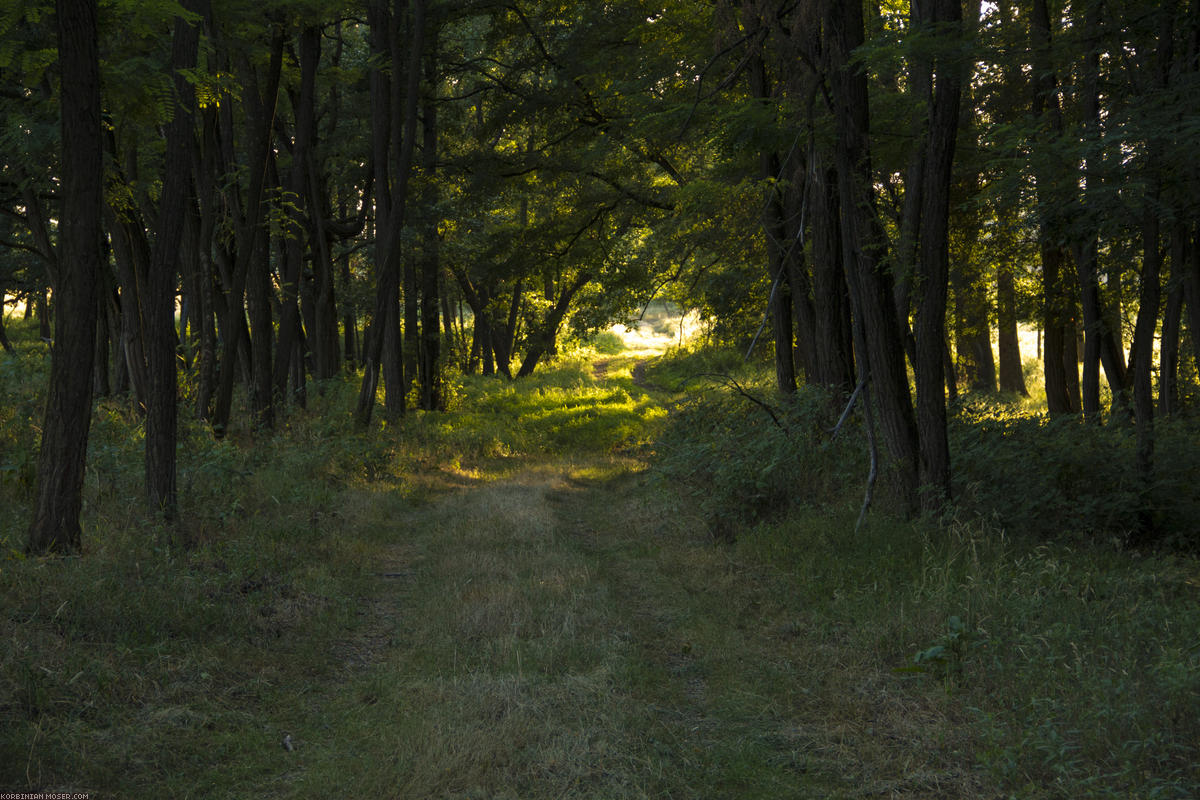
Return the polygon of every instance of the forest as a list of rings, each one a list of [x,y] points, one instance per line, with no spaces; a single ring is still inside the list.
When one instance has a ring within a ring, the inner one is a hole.
[[[85,792],[98,797],[709,797],[1193,797],[1200,792],[1200,157],[1200,3],[1196,0],[612,0],[1,0],[0,10],[0,568],[0,790]]]

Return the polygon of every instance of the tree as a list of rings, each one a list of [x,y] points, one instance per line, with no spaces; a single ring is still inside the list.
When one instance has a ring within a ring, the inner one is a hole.
[[[57,308],[51,370],[38,464],[35,510],[26,548],[32,553],[75,551],[81,548],[80,516],[87,444],[91,418],[93,349],[96,319],[96,281],[100,266],[101,208],[102,200],[101,107],[96,0],[56,0],[56,22],[61,79],[62,149],[62,207],[58,272],[54,288]]]
[[[372,417],[380,369],[384,370],[387,394],[386,403],[389,414],[403,413],[406,389],[400,338],[399,296],[402,261],[404,257],[401,236],[406,217],[408,184],[413,161],[419,100],[420,68],[425,36],[425,0],[412,0],[411,22],[407,26],[407,62],[403,60],[398,31],[394,26],[406,18],[404,0],[397,0],[394,22],[384,3],[376,1],[370,4],[373,50],[379,60],[392,66],[391,80],[376,66],[371,73],[372,153],[376,177],[376,258],[377,280],[374,311],[366,337],[363,378],[356,413],[356,421],[361,426],[367,425]],[[406,76],[404,85],[400,83],[400,75]]]
[[[826,15],[827,33],[837,134],[836,161],[841,220],[841,237],[853,317],[857,326],[858,358],[866,363],[861,374],[869,377],[880,426],[891,457],[893,478],[903,507],[914,511],[918,505],[918,434],[904,361],[902,338],[896,311],[892,278],[883,268],[882,260],[886,239],[877,215],[869,148],[870,112],[868,78],[863,66],[852,59],[852,54],[864,41],[864,23],[861,5],[853,3],[832,4]]]
[[[174,109],[166,131],[166,147],[158,223],[148,271],[145,302],[147,370],[149,378],[145,454],[145,479],[150,505],[168,519],[175,518],[177,505],[176,464],[178,385],[174,320],[176,293],[179,271],[179,256],[184,224],[191,201],[191,183],[194,89],[183,73],[195,67],[199,36],[196,19],[190,20],[181,17],[176,20],[170,67],[176,96]],[[191,0],[191,11],[199,11],[199,2]]]

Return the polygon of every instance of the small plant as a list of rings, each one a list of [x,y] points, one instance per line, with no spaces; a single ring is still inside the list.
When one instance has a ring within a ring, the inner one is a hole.
[[[929,673],[945,681],[961,676],[966,659],[972,651],[985,644],[985,639],[979,632],[971,629],[960,617],[955,615],[948,619],[946,632],[931,646],[917,652],[913,658],[913,666],[904,671]]]

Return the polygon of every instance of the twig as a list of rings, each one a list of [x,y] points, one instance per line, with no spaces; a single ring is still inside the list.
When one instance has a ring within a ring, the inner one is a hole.
[[[866,379],[866,373],[860,382],[863,391],[863,401],[870,456],[870,466],[862,505],[859,516],[856,522],[855,533],[858,533],[865,521],[872,499],[874,486],[878,473],[878,448],[874,428],[873,416]]]
[[[707,377],[719,379],[728,387],[732,389],[740,395],[763,409],[770,417],[775,425],[791,439],[791,435],[789,430],[781,421],[771,406],[747,391],[733,378],[727,374],[713,373],[699,373],[694,377]]]
[[[845,408],[834,428],[829,431],[830,435],[830,441],[835,440],[843,425],[851,413],[858,397],[865,387],[865,379],[859,381],[854,391],[851,395]]]

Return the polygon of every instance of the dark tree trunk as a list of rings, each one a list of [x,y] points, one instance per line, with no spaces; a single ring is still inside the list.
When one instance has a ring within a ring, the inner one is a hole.
[[[1178,390],[1182,311],[1184,302],[1184,288],[1179,276],[1179,266],[1183,258],[1182,248],[1177,238],[1173,237],[1172,242],[1171,265],[1172,276],[1162,323],[1160,355],[1160,364],[1158,410],[1161,415],[1168,416],[1178,411],[1179,394]]]
[[[1043,358],[1048,411],[1052,414],[1068,414],[1078,412],[1078,406],[1072,403],[1071,382],[1067,373],[1067,337],[1074,338],[1074,327],[1070,322],[1066,272],[1067,253],[1057,241],[1061,234],[1064,194],[1074,189],[1063,186],[1062,165],[1048,163],[1047,157],[1041,157],[1035,168],[1038,204],[1041,208],[1038,234],[1043,276],[1043,325],[1045,340]],[[1042,122],[1044,142],[1052,142],[1062,135],[1063,125],[1057,95],[1057,81],[1050,58],[1052,37],[1049,11],[1046,0],[1033,0],[1030,30],[1033,53],[1033,116]]]
[[[219,280],[213,254],[217,214],[216,178],[218,138],[216,109],[209,108],[201,112],[201,137],[196,159],[197,206],[192,212],[196,217],[198,244],[195,265],[195,293],[200,323],[199,347],[195,365],[197,376],[197,389],[194,413],[197,419],[211,421],[213,400],[217,379],[217,333],[215,319],[223,317],[217,292]]]
[[[540,359],[554,350],[558,331],[574,297],[593,277],[592,273],[585,271],[579,275],[573,283],[561,287],[559,297],[538,328],[530,333],[525,355],[516,377],[526,377],[533,374]]]
[[[815,369],[809,380],[820,385],[846,392],[851,391],[855,383],[853,333],[841,242],[839,203],[836,172],[822,164],[818,153],[809,178],[809,205],[812,215],[812,278],[815,339],[814,354]]]
[[[485,304],[485,313],[489,318],[488,329],[490,336],[491,350],[495,358],[495,369],[510,381],[513,377],[511,365],[516,345],[517,325],[526,290],[524,278],[519,278],[513,290],[506,319],[501,323],[492,316],[492,305],[490,301],[493,296],[490,291],[486,296],[489,300]]]
[[[124,364],[137,407],[145,407],[147,402],[148,378],[144,349],[144,317],[142,311],[143,303],[140,288],[145,286],[150,257],[150,249],[142,224],[119,219],[111,208],[106,206],[103,212],[108,222],[113,255],[116,266],[119,286],[120,357]]]
[[[321,218],[321,210],[310,187],[313,138],[316,131],[315,112],[316,77],[320,53],[320,27],[308,26],[300,33],[299,54],[301,73],[299,92],[293,99],[296,119],[291,171],[288,182],[294,202],[300,205],[296,210],[295,228],[283,246],[279,332],[273,372],[273,389],[277,397],[287,397],[287,387],[298,355],[302,353],[299,348],[303,333],[299,306],[304,256],[304,245],[298,231],[311,228],[305,221]],[[293,398],[299,398],[304,392],[303,370],[295,382]],[[314,253],[314,263],[318,261],[316,235],[310,235]]]
[[[792,372],[799,381],[798,372],[803,371],[805,381],[812,381],[817,369],[818,358],[817,315],[814,306],[814,278],[806,261],[804,238],[808,230],[810,213],[804,201],[809,196],[807,166],[801,163],[794,166],[792,176],[782,195],[784,224],[782,229],[788,243],[783,266],[789,295],[788,300],[791,310],[790,324],[794,332],[795,345],[793,349]]]
[[[145,302],[147,367],[149,383],[145,449],[145,481],[149,506],[168,520],[175,519],[177,506],[176,461],[178,385],[174,317],[179,258],[185,220],[190,204],[193,128],[194,87],[182,74],[196,65],[199,36],[198,28],[177,17],[171,59],[171,70],[178,103],[166,130],[166,148],[158,223],[147,280]],[[192,0],[183,5],[194,12],[196,3]]]
[[[1043,277],[1043,311],[1042,324],[1044,333],[1043,358],[1048,411],[1052,414],[1065,414],[1074,413],[1067,371],[1067,338],[1074,339],[1073,326],[1068,325],[1068,320],[1064,307],[1068,300],[1063,284],[1063,273],[1066,254],[1063,249],[1043,238],[1040,246]]]
[[[47,290],[43,287],[38,290],[35,301],[35,312],[39,329],[39,338],[44,342],[50,343],[53,339],[52,315]]]
[[[1139,306],[1130,357],[1134,406],[1137,435],[1137,473],[1144,487],[1148,487],[1153,480],[1155,440],[1154,432],[1153,351],[1161,297],[1160,277],[1161,269],[1161,255],[1159,249],[1160,224],[1159,220],[1158,193],[1153,188],[1148,190],[1143,220],[1143,261],[1140,279]],[[1151,539],[1155,534],[1151,510],[1144,506],[1138,538],[1143,541]]]
[[[1126,405],[1126,374],[1123,349],[1118,342],[1119,331],[1114,331],[1109,323],[1110,314],[1106,309],[1101,295],[1098,274],[1099,239],[1092,234],[1081,242],[1074,253],[1078,276],[1084,333],[1081,390],[1081,406],[1085,419],[1097,419],[1100,413],[1099,390],[1099,368],[1103,364],[1115,408]],[[1082,106],[1085,138],[1095,146],[1101,134],[1101,115],[1099,81],[1100,63],[1100,48],[1096,47],[1084,59]],[[1100,189],[1101,157],[1090,148],[1084,163],[1085,188],[1083,194],[1083,211],[1087,211]],[[1088,3],[1083,5],[1085,29],[1089,38],[1098,37],[1102,23],[1099,3]]]
[[[436,99],[432,93],[437,80],[436,39],[432,34],[425,65],[427,93],[423,101],[423,141],[422,168],[425,182],[420,271],[420,316],[421,330],[418,364],[421,408],[428,410],[444,410],[441,345],[441,312],[439,298],[439,278],[440,270],[437,208],[438,196],[436,177],[438,145],[437,110]]]
[[[1181,266],[1188,326],[1195,370],[1200,374],[1200,225],[1193,223],[1187,226],[1189,246]]]
[[[0,291],[0,346],[8,353],[14,353],[15,351],[7,334],[4,324],[4,300],[3,293]]]
[[[248,182],[244,207],[239,207],[238,192],[230,192],[235,218],[236,255],[226,284],[225,319],[222,329],[223,345],[219,380],[212,418],[214,434],[219,437],[225,435],[231,415],[236,362],[240,348],[250,342],[250,359],[241,362],[250,371],[253,424],[258,427],[272,424],[270,350],[273,338],[270,325],[271,313],[268,302],[269,280],[266,231],[261,222],[264,215],[264,193],[272,142],[274,110],[276,106],[283,51],[283,37],[277,33],[272,42],[265,84],[261,91],[253,66],[246,64],[244,70],[249,84],[243,94],[250,129],[247,166]],[[226,173],[233,169],[233,129],[232,110],[221,104],[222,144],[226,152]],[[254,318],[252,322],[253,340],[246,328],[246,305]]]
[[[967,217],[959,224],[957,238],[963,243],[950,270],[950,279],[954,294],[955,343],[958,374],[972,392],[995,393],[997,384],[996,361],[992,350],[990,308],[985,275],[972,257],[978,240],[979,220],[973,215],[963,215]],[[971,184],[973,193],[979,188],[973,178]]]
[[[893,478],[902,504],[909,512],[917,509],[918,450],[917,433],[891,279],[880,265],[885,237],[876,213],[868,140],[869,122],[868,80],[863,64],[852,60],[852,54],[864,41],[862,7],[856,2],[829,4],[827,15],[836,120],[836,164],[838,175],[843,251],[853,314],[863,333],[867,374],[875,390],[870,393],[878,409],[878,420],[891,456]]]
[[[327,195],[318,182],[315,164],[310,164],[310,213],[312,260],[313,265],[312,324],[310,334],[310,348],[313,355],[313,376],[319,380],[326,380],[335,376],[339,369],[339,352],[338,309],[335,289],[334,266],[329,235],[324,226],[324,220],[328,210]]]
[[[1004,261],[997,266],[997,303],[999,366],[999,387],[1001,392],[1010,392],[1028,397],[1023,375],[1023,368],[1019,346],[1018,323],[1016,309],[1016,293],[1011,265]]]
[[[412,163],[416,129],[421,57],[425,31],[425,0],[413,0],[411,29],[408,44],[407,83],[404,104],[403,129],[398,119],[400,105],[396,87],[389,89],[380,70],[372,69],[372,138],[376,169],[375,191],[377,199],[376,300],[363,356],[364,375],[355,414],[357,424],[366,427],[372,417],[382,358],[388,361],[383,367],[388,376],[385,409],[391,416],[404,411],[404,380],[398,304],[403,253],[399,236],[405,220],[407,187]],[[377,0],[368,6],[372,21],[373,50],[395,68],[401,64],[399,45],[390,29],[392,24],[382,1]],[[397,152],[395,172],[389,173],[389,152]],[[397,0],[397,18],[401,17],[406,3]]]
[[[56,19],[59,59],[62,77],[61,122],[62,148],[59,281],[55,289],[56,315],[51,370],[38,461],[37,486],[33,520],[28,532],[27,550],[32,553],[78,551],[81,547],[80,514],[92,401],[92,376],[97,300],[97,276],[100,269],[103,168],[99,58],[97,36],[97,5],[95,0],[56,0]]]
[[[251,358],[251,386],[250,401],[252,425],[255,430],[271,430],[274,426],[274,407],[275,401],[272,383],[273,351],[275,341],[274,318],[272,305],[273,295],[269,238],[264,235],[255,239],[254,251],[256,255],[251,264],[246,286],[246,305],[250,328]]]
[[[919,273],[921,290],[916,327],[916,356],[917,420],[920,450],[920,480],[923,487],[922,504],[925,511],[936,511],[949,499],[951,490],[949,449],[946,422],[946,317],[949,271],[949,201],[961,95],[961,66],[955,57],[938,62],[936,86],[930,109],[919,240]],[[934,0],[929,21],[954,32],[945,35],[959,36],[962,20],[960,0]]]
[[[781,165],[778,155],[772,149],[760,152],[760,177],[766,187],[768,195],[762,215],[762,228],[765,240],[767,259],[766,267],[768,291],[766,309],[773,341],[776,384],[779,391],[790,393],[796,390],[795,362],[793,351],[793,337],[791,297],[786,267],[791,248],[786,229],[783,197],[779,189]],[[759,54],[752,57],[748,73],[750,89],[756,99],[765,104],[772,103],[771,84],[764,59]]]
[[[96,335],[94,347],[93,397],[98,398],[111,396],[111,389],[109,361],[110,357],[109,322],[107,318],[110,307],[98,291]],[[0,324],[0,339],[7,339],[3,335],[2,324]],[[12,352],[8,346],[4,348]]]
[[[1140,529],[1134,538],[1139,542],[1152,541],[1160,534],[1148,496],[1155,476],[1155,443],[1153,383],[1153,349],[1161,302],[1162,252],[1160,248],[1164,170],[1166,166],[1162,153],[1163,141],[1153,137],[1148,145],[1145,158],[1146,192],[1143,204],[1142,242],[1143,246],[1139,294],[1139,306],[1131,351],[1133,396],[1137,435],[1137,470],[1142,489],[1142,501],[1140,510]],[[1155,55],[1154,87],[1159,90],[1168,89],[1173,51],[1175,3],[1168,0],[1160,11],[1159,48]]]
[[[351,287],[350,254],[346,253],[340,257],[339,274],[343,289],[342,322],[343,347],[342,352],[343,363],[348,372],[352,374],[357,371],[358,363],[358,327],[357,316],[354,306],[347,298],[350,292]]]

